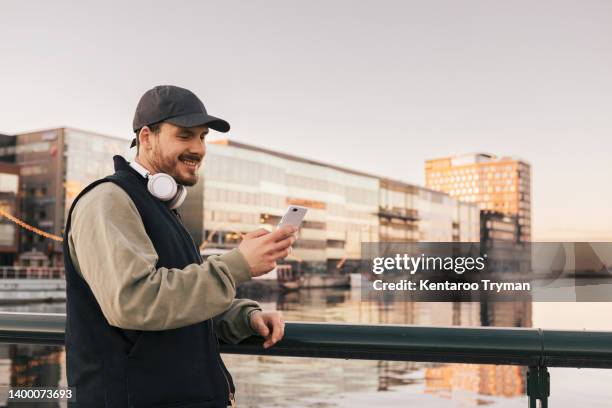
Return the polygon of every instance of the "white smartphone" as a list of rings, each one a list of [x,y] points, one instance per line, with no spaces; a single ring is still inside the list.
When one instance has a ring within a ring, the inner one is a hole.
[[[304,207],[294,205],[290,205],[281,219],[277,227],[280,228],[286,225],[291,225],[297,228],[299,228],[308,209]]]

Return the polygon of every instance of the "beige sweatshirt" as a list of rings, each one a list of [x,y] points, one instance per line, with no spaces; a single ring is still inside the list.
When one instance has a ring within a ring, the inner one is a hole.
[[[98,185],[82,196],[73,209],[70,231],[68,235],[70,256],[77,271],[87,282],[109,324],[120,328],[138,330],[166,330],[193,324],[213,318],[217,334],[222,341],[236,343],[254,334],[249,324],[248,315],[252,310],[262,310],[257,302],[246,299],[235,299],[236,285],[250,279],[250,269],[243,255],[236,249],[219,256],[211,256],[201,264],[191,264],[182,269],[175,268],[155,267],[158,257],[135,205],[127,193],[119,186],[110,181]]]

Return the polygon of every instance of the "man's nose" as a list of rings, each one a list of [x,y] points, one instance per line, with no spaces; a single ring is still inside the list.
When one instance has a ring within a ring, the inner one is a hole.
[[[200,139],[195,140],[190,146],[190,152],[195,155],[197,155],[201,158],[203,158],[206,152],[205,142]]]

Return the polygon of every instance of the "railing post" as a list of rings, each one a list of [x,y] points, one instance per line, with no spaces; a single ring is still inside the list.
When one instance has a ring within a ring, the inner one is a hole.
[[[527,391],[529,408],[538,408],[537,403],[538,399],[540,402],[539,408],[548,408],[548,397],[550,394],[550,375],[546,366],[530,366],[527,375]]]

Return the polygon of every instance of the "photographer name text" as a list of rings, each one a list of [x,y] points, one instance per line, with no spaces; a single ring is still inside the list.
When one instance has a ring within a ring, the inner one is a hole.
[[[473,291],[477,291],[481,290],[488,291],[493,291],[499,293],[503,291],[531,291],[531,284],[527,282],[495,282],[484,279],[479,282],[452,282],[448,281],[440,282],[432,282],[429,280],[420,280],[416,282],[404,279],[397,282],[386,282],[382,280],[375,280],[372,284],[374,290],[381,291]]]

